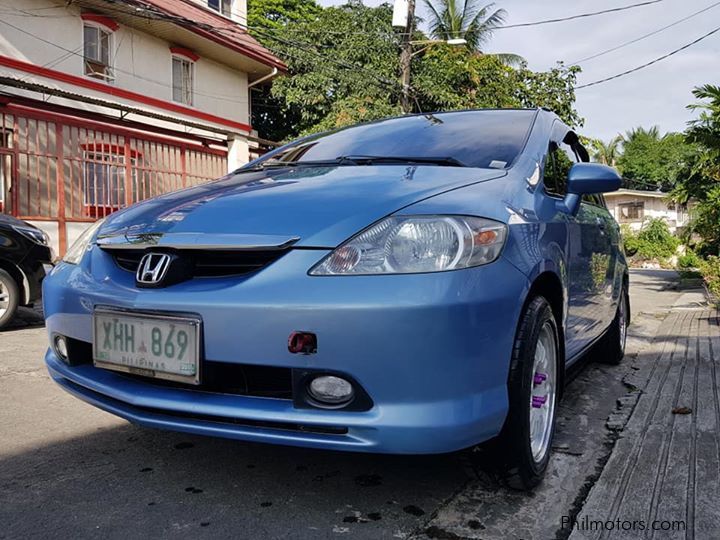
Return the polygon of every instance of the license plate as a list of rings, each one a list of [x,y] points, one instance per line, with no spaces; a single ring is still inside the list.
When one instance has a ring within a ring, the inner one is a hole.
[[[97,308],[93,316],[93,360],[96,367],[150,377],[194,384],[200,384],[199,344],[201,320],[187,317],[171,315],[140,314]]]

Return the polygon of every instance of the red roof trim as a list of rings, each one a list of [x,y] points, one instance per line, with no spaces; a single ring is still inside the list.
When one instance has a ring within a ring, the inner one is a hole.
[[[242,54],[259,62],[265,65],[277,68],[282,71],[287,71],[287,66],[279,60],[257,52],[238,44],[233,40],[224,38],[214,33],[196,27],[184,26],[189,30],[204,38],[217,43]]]
[[[174,55],[182,56],[194,62],[196,62],[199,60],[200,56],[194,52],[188,49],[181,47],[173,46],[169,48],[171,52]]]
[[[113,96],[184,115],[249,133],[252,129],[250,125],[238,122],[190,108],[171,102],[147,96],[134,92],[112,86],[102,82],[69,74],[5,56],[0,54],[0,66],[2,66],[81,87]]]
[[[111,18],[102,15],[91,13],[82,13],[81,16],[82,20],[92,22],[101,25],[105,27],[110,31],[114,32],[119,29],[119,24]]]
[[[142,1],[169,15],[174,16],[180,15],[199,24],[184,24],[178,21],[176,24],[204,38],[214,42],[270,67],[275,67],[284,72],[288,71],[287,66],[270,51],[255,40],[240,23],[234,21],[214,11],[188,0],[144,0]],[[216,31],[209,31],[200,26],[204,24],[213,26]],[[133,3],[137,3],[137,0],[129,0]]]

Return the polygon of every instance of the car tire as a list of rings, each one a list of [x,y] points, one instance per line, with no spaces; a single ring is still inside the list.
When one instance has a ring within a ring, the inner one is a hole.
[[[541,482],[548,464],[555,426],[555,416],[560,390],[560,368],[564,366],[556,321],[550,305],[544,297],[536,296],[529,301],[520,320],[513,348],[508,383],[509,410],[503,429],[495,444],[496,460],[500,466],[501,481],[513,489],[530,490]]]
[[[616,314],[611,325],[599,342],[594,354],[598,361],[610,365],[618,365],[624,357],[627,334],[629,307],[629,299],[625,290],[623,290],[620,296],[621,300],[618,304]]]
[[[13,277],[4,270],[0,269],[0,329],[4,328],[11,321],[14,316],[19,304],[19,288]]]

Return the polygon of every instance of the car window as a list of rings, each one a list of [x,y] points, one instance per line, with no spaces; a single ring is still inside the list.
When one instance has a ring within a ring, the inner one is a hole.
[[[510,167],[522,150],[537,111],[527,110],[483,110],[479,111],[462,111],[406,116],[362,124],[300,140],[285,147],[267,157],[280,162],[297,163],[319,161],[332,161],[344,156],[400,158],[409,157],[440,158],[450,158],[472,167],[505,169]]]
[[[551,142],[547,153],[543,179],[545,190],[549,195],[560,197],[564,197],[567,192],[567,174],[573,162],[569,158],[560,148],[555,142]]]

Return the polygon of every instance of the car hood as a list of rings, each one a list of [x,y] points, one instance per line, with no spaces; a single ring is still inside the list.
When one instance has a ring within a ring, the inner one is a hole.
[[[21,220],[7,214],[0,213],[0,224],[7,225],[22,226],[26,227],[37,228]]]
[[[165,238],[182,238],[184,243],[256,246],[290,243],[304,247],[334,247],[372,223],[415,202],[467,185],[505,176],[506,171],[485,169],[432,166],[383,166],[300,167],[293,169],[274,169],[233,174],[207,184],[161,196],[135,205],[110,217],[100,230],[99,238],[131,242],[141,237]]]

